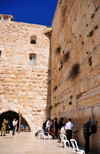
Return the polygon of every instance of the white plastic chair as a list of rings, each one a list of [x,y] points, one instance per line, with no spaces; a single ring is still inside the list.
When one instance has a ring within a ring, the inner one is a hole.
[[[75,139],[70,139],[73,149],[73,154],[85,154],[85,151],[84,150],[80,150],[78,147],[77,143]]]
[[[44,135],[44,139],[45,141],[45,137],[48,136],[49,141],[50,140],[50,136],[48,131],[47,133],[44,129],[43,131]]]
[[[38,139],[40,139],[43,134],[43,131],[41,127],[38,127]]]
[[[61,147],[63,143],[65,149],[66,148],[66,144],[67,142],[70,147],[70,144],[68,140],[67,139],[66,135],[62,133],[61,134],[60,136],[61,140]]]

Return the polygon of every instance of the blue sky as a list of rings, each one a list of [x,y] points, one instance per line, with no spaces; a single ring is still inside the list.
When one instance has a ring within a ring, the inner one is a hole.
[[[0,14],[6,14],[13,15],[14,19],[17,21],[36,24],[42,25],[51,26],[53,18],[57,4],[58,0],[0,0]]]

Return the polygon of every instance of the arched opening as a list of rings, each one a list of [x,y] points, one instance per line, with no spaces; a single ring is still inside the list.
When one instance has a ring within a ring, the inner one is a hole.
[[[30,42],[32,44],[36,44],[36,38],[37,40],[36,36],[32,36]]]
[[[1,125],[3,121],[3,119],[5,119],[9,121],[10,123],[10,128],[11,126],[10,130],[12,130],[13,129],[12,124],[12,122],[14,118],[18,120],[17,128],[17,132],[20,128],[19,129],[20,125],[23,125],[24,127],[24,131],[27,132],[31,131],[30,127],[26,120],[21,116],[17,113],[12,111],[8,111],[3,113],[0,115],[0,131],[2,126]],[[19,116],[21,119],[20,124],[19,121]]]

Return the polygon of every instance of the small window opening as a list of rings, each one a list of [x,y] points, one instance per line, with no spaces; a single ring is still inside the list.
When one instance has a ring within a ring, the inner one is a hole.
[[[29,64],[34,65],[36,65],[36,54],[30,54],[29,57]]]
[[[31,39],[30,43],[32,44],[36,44],[36,38],[37,40],[36,36],[32,36]]]

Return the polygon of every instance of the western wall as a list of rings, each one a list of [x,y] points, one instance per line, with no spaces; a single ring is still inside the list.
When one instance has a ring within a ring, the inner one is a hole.
[[[50,43],[49,36],[46,36],[46,30],[48,30],[48,27],[39,25],[23,23],[19,22],[12,21],[13,17],[8,15],[0,15],[1,16],[0,25],[0,115],[9,111],[12,111],[22,116],[27,122],[31,130],[32,131],[36,132],[37,131],[37,127],[41,126],[44,121],[49,117],[49,111],[48,109],[50,105]],[[2,118],[0,122],[1,124],[3,119]],[[8,118],[7,116],[6,114],[6,118]]]
[[[90,138],[90,144],[91,148],[97,151],[100,151],[100,144],[98,141],[100,137],[100,77],[100,7],[100,0],[59,0],[54,17],[52,24],[52,28],[51,45],[50,42],[50,35],[46,35],[50,32],[46,26],[37,25],[11,21],[13,16],[9,16],[9,20],[7,20],[7,16],[3,21],[3,15],[1,16],[0,25],[0,85],[0,116],[8,111],[13,111],[17,113],[23,117],[28,123],[32,131],[36,131],[38,126],[41,126],[42,124],[50,115],[51,119],[57,117],[59,122],[61,117],[65,117],[65,122],[67,122],[68,118],[72,118],[75,130],[79,130],[78,135],[78,142],[84,145],[83,128],[83,123],[86,123],[90,117],[93,125],[98,120],[97,130],[96,134],[92,134]],[[32,56],[36,56],[35,59],[35,64],[32,60]]]
[[[78,140],[80,144],[84,145],[83,128],[83,124],[87,122],[90,116],[92,124],[95,124],[96,121],[98,121],[97,129],[97,133],[90,135],[90,145],[91,149],[95,150],[100,152],[100,144],[99,140],[100,136],[100,0],[59,0],[57,6],[56,10],[52,24],[51,49],[52,54],[51,61],[51,73],[52,71],[51,78],[51,119],[57,117],[59,122],[61,117],[65,117],[65,122],[67,122],[68,118],[71,118],[74,125],[74,129],[79,131],[78,134]]]

